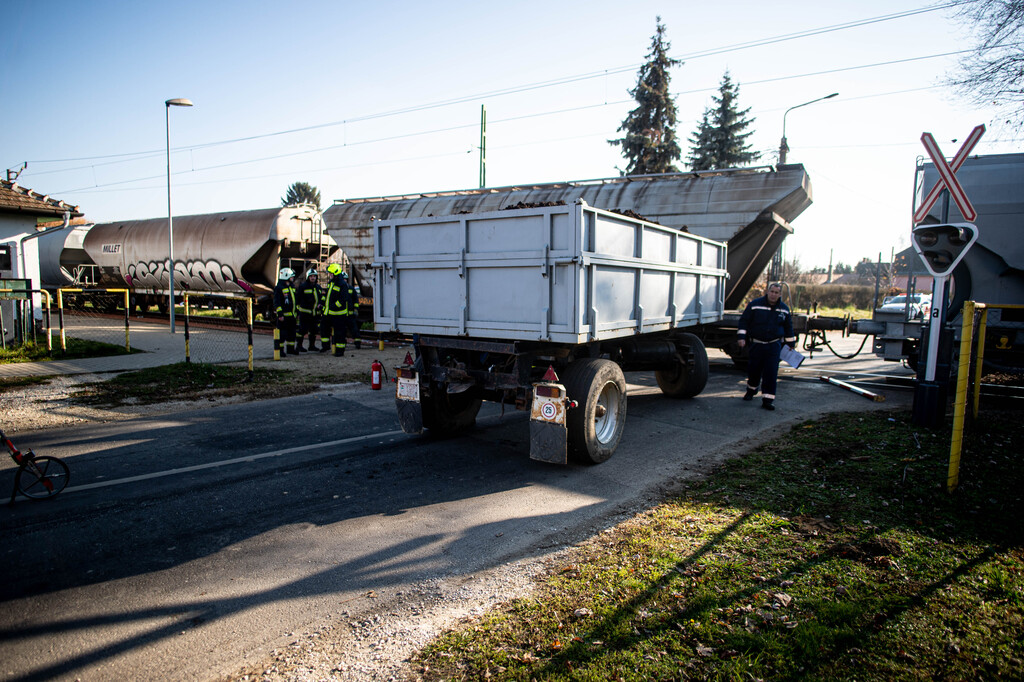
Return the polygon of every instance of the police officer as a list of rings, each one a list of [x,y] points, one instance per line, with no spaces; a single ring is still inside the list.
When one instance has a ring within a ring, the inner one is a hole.
[[[300,352],[307,350],[303,346],[305,335],[309,333],[309,351],[317,351],[315,343],[319,330],[324,293],[318,282],[318,272],[314,267],[307,271],[305,279],[297,289],[298,330],[297,347]]]
[[[348,287],[348,295],[350,304],[349,313],[347,320],[347,327],[348,335],[353,339],[355,348],[357,350],[361,348],[361,342],[359,330],[358,310],[359,308],[359,288],[353,286],[346,273],[343,270],[342,274]]]
[[[277,319],[277,323],[284,351],[288,354],[298,354],[299,352],[296,347],[296,323],[297,319],[296,292],[294,286],[295,272],[290,268],[281,268],[279,272],[279,279],[273,293],[273,300]]]
[[[787,305],[781,301],[781,284],[772,282],[768,287],[764,296],[752,300],[742,313],[738,326],[738,345],[742,348],[750,343],[747,386],[743,400],[751,401],[760,388],[762,392],[762,409],[775,410],[774,404],[780,355],[783,343],[793,348],[797,340],[792,327],[791,313]]]
[[[326,290],[324,301],[323,316],[321,326],[321,353],[333,348],[334,356],[339,357],[345,355],[347,320],[350,308],[349,288],[340,265],[336,263],[330,263],[327,267],[327,271],[331,278]]]

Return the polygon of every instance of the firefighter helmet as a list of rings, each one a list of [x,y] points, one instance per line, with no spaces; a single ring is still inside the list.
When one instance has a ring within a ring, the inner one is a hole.
[[[342,273],[342,267],[337,263],[330,263],[327,267],[327,272],[332,275],[336,275]]]
[[[279,272],[279,280],[287,280],[295,277],[295,272],[290,268],[281,268]]]
[[[318,277],[318,273],[316,269],[312,268],[307,271],[306,275],[307,279],[311,277]]]

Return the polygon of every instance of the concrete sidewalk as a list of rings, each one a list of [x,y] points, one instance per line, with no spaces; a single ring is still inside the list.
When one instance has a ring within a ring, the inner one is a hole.
[[[132,351],[141,351],[125,355],[39,362],[0,364],[0,377],[16,377],[50,375],[65,375],[130,371],[184,362],[186,358],[183,328],[179,325],[173,336],[166,325],[139,321],[131,321],[129,340]],[[190,333],[190,354],[193,362],[235,362],[247,360],[247,340],[245,332],[193,329]],[[265,360],[273,358],[273,339],[268,335],[253,335],[253,359]],[[113,329],[99,329],[95,336],[108,341]],[[76,330],[76,335],[88,338],[91,334]],[[109,320],[111,328],[119,324],[123,333],[123,324]],[[55,348],[59,344],[55,334]]]

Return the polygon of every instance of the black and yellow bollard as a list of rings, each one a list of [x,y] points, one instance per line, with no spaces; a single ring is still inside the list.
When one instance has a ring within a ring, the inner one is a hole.
[[[281,350],[280,329],[276,327],[274,329],[273,342],[274,356],[274,360],[277,361],[281,360]]]

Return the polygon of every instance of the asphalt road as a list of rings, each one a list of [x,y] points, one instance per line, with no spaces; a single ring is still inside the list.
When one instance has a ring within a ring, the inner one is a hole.
[[[4,579],[0,586],[0,680],[210,679],[262,658],[290,634],[346,612],[369,614],[421,579],[463,576],[579,540],[657,499],[660,491],[797,422],[832,410],[864,410],[909,406],[909,392],[883,389],[888,401],[880,404],[815,379],[823,368],[844,378],[855,369],[901,373],[895,365],[860,359],[843,363],[823,356],[786,375],[773,414],[740,399],[745,376],[718,359],[706,391],[694,401],[663,399],[650,373],[631,373],[625,439],[612,459],[598,466],[553,466],[529,461],[527,415],[486,405],[473,432],[447,440],[405,436],[398,428],[391,393],[357,386],[301,397],[195,410],[153,418],[40,432],[19,446],[65,458],[72,470],[71,486],[57,499],[39,503],[20,502],[0,511]],[[0,486],[10,486],[13,469],[0,469]],[[846,339],[843,353],[857,347]]]

